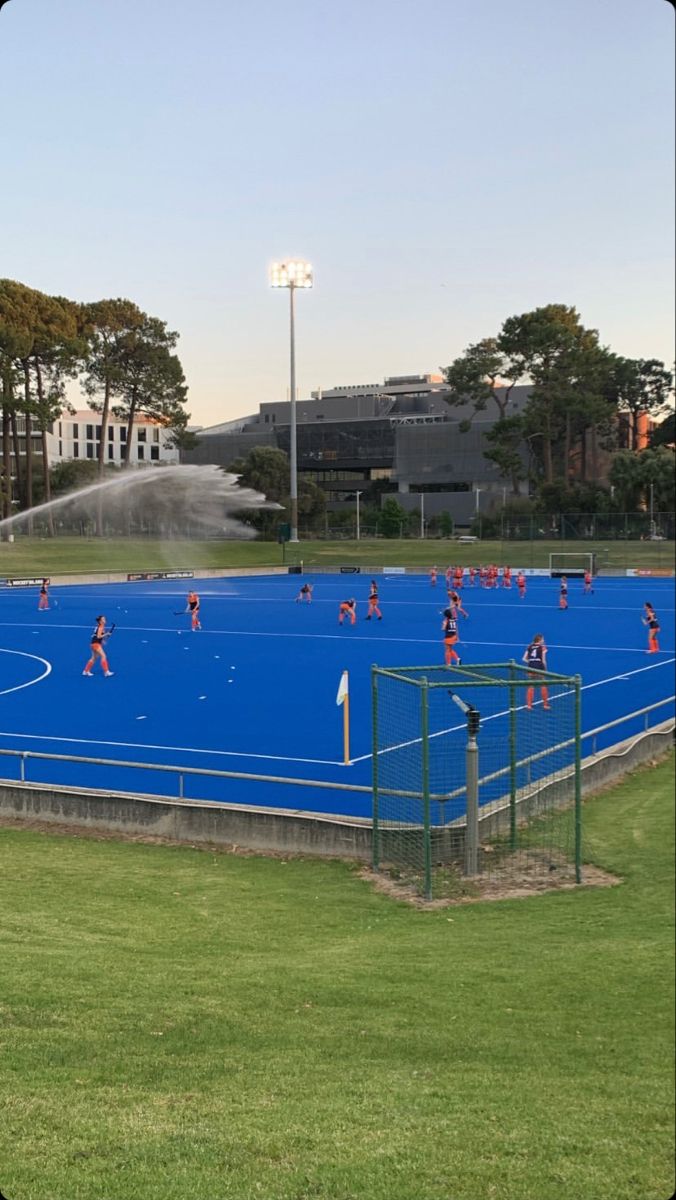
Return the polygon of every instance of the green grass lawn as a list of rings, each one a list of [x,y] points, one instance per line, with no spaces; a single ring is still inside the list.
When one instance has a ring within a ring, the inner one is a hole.
[[[673,762],[633,774],[622,786],[585,804],[587,856],[624,879],[618,887],[422,912],[376,894],[348,864],[232,856],[184,848],[69,837],[12,828],[0,829],[1,976],[0,1189],[10,1200],[533,1200],[663,1200],[673,1188]]]
[[[256,541],[158,541],[150,539],[126,539],[112,540],[78,537],[46,539],[20,537],[13,543],[0,543],[0,576],[36,575],[92,571],[136,571],[145,569],[266,566],[302,562],[307,566],[362,565],[369,567],[405,565],[427,570],[436,562],[442,568],[450,563],[509,562],[514,566],[543,567],[548,565],[550,552],[596,553],[599,566],[674,569],[674,542],[557,542],[551,541],[517,542],[482,541],[473,545],[460,545],[456,541],[440,539],[305,541],[283,549],[275,543]]]

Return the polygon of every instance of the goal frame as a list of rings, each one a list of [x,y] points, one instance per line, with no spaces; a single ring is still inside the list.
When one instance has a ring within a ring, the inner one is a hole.
[[[582,578],[588,569],[593,577],[597,575],[596,553],[592,552],[581,552],[576,553],[566,552],[549,552],[549,578],[572,577]]]

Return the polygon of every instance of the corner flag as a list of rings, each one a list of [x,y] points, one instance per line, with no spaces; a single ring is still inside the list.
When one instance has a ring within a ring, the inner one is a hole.
[[[342,673],[336,698],[336,704],[343,707],[343,759],[344,765],[349,765],[350,761],[349,748],[349,678],[348,671],[346,670]]]

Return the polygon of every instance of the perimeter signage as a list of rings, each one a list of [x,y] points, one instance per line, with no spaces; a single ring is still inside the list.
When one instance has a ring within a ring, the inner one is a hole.
[[[132,582],[141,581],[194,579],[194,571],[190,570],[177,570],[175,571],[163,571],[127,573],[127,581]]]

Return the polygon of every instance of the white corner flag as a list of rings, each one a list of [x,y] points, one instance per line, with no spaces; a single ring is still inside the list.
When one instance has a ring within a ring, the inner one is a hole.
[[[343,759],[344,765],[350,765],[350,759],[349,744],[350,740],[349,731],[349,680],[348,671],[346,670],[342,673],[336,698],[336,704],[343,707]]]

